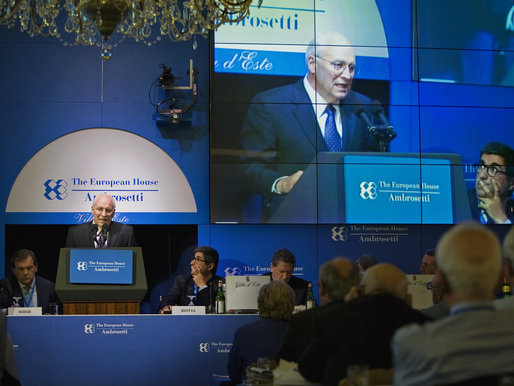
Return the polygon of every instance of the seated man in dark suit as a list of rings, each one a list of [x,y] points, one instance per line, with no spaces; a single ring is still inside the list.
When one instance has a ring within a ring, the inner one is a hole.
[[[514,373],[514,309],[495,310],[493,301],[499,278],[502,273],[502,255],[501,246],[497,236],[488,228],[480,224],[469,223],[455,226],[443,235],[436,247],[436,262],[442,278],[447,283],[448,291],[446,301],[450,309],[450,315],[446,318],[419,326],[415,325],[406,326],[395,332],[391,343],[394,361],[394,384],[403,386],[418,385],[444,385],[457,383],[479,378],[497,376]],[[497,379],[492,381],[475,381],[475,385],[500,385]]]
[[[353,286],[358,286],[360,282],[360,273],[357,265],[345,258],[338,257],[324,263],[320,268],[319,273],[319,294],[322,307],[309,309],[292,315],[288,330],[280,348],[278,355],[279,359],[284,359],[291,362],[298,362],[301,356],[313,337],[314,331],[314,322],[317,314],[321,311],[344,301],[344,298]]]
[[[133,247],[137,246],[133,227],[119,222],[112,221],[116,210],[116,206],[114,198],[107,194],[101,194],[95,199],[91,209],[94,221],[74,226],[69,228],[66,240],[65,247],[72,248],[90,248],[119,247]]]
[[[407,293],[407,277],[398,268],[390,264],[382,263],[369,268],[362,277],[362,282],[364,295],[350,301],[330,307],[319,313],[316,323],[315,335],[299,362],[300,373],[308,380],[314,382],[321,382],[325,385],[337,385],[339,381],[345,378],[348,365],[367,365],[370,369],[377,368],[392,368],[392,357],[389,344],[394,331],[401,326],[411,323],[423,323],[431,318],[410,307],[410,297]]]
[[[54,291],[55,286],[53,282],[36,275],[38,267],[37,259],[33,251],[25,249],[20,249],[13,254],[11,261],[13,276],[0,280],[0,308],[7,308],[13,306],[14,298],[17,298],[17,305],[23,307],[42,307],[42,313],[49,313],[49,303],[57,303],[58,299]]]
[[[163,308],[158,312],[162,313],[171,311],[171,306],[175,305],[184,306],[191,305],[206,306],[206,312],[213,310],[219,280],[224,281],[224,279],[216,274],[217,268],[219,261],[219,254],[215,249],[208,246],[199,246],[194,251],[194,256],[190,263],[191,269],[191,274],[187,275],[181,275],[177,277],[169,293],[163,298],[162,302]]]
[[[290,251],[284,248],[283,248],[276,251],[273,255],[270,265],[270,272],[265,274],[266,275],[271,276],[271,280],[279,280],[288,284],[293,290],[295,294],[295,305],[306,305],[306,299],[308,283],[307,281],[293,275],[293,272],[296,265],[296,260],[294,254]]]
[[[245,377],[245,369],[251,364],[256,362],[258,358],[275,358],[280,344],[288,326],[288,321],[294,308],[294,295],[290,287],[280,281],[273,281],[261,287],[257,300],[260,319],[257,321],[241,327],[236,330],[234,337],[233,345],[230,352],[227,366],[228,372],[232,382],[239,384]]]

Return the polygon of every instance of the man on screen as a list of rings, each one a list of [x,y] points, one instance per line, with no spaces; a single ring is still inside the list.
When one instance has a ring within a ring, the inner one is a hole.
[[[137,246],[133,227],[128,225],[113,221],[116,208],[116,204],[113,197],[104,193],[96,197],[91,208],[93,216],[93,221],[71,227],[68,231],[65,247],[72,248],[82,248],[127,247],[133,247]]]
[[[514,220],[514,201],[511,197],[514,187],[514,152],[510,147],[502,143],[496,142],[490,142],[483,147],[480,153],[480,162],[477,168],[476,181],[475,180],[476,197],[471,199],[471,203],[477,203],[476,206],[472,204],[472,209],[475,219],[487,224],[511,224]]]
[[[163,308],[158,312],[162,313],[171,311],[171,306],[177,305],[182,306],[193,305],[206,307],[206,312],[210,311],[214,304],[219,280],[224,281],[224,279],[216,274],[219,258],[217,250],[208,246],[199,246],[194,251],[194,256],[190,263],[191,273],[188,275],[181,275],[177,277],[169,293],[163,298],[162,302]]]
[[[55,283],[36,275],[38,268],[37,258],[33,251],[26,249],[20,249],[15,252],[11,258],[13,276],[4,279],[0,281],[0,308],[4,309],[12,306],[29,307],[42,307],[42,313],[49,313],[49,303],[59,303],[55,291]]]
[[[291,191],[307,166],[318,152],[361,151],[378,151],[378,146],[361,116],[362,110],[369,118],[373,115],[368,108],[372,103],[368,97],[351,90],[353,80],[356,70],[356,63],[354,49],[346,37],[336,32],[325,32],[317,34],[306,50],[305,58],[308,71],[304,78],[295,83],[263,92],[254,97],[249,107],[242,131],[242,147],[245,151],[243,158],[243,178],[249,190],[265,198],[264,208],[268,211],[267,215],[271,215],[285,195]]]

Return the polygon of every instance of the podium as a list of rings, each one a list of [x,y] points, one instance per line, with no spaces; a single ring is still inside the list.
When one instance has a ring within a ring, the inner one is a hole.
[[[450,224],[472,219],[460,156],[457,154],[425,153],[321,152],[306,168],[302,176],[271,217],[269,223],[333,223]]]
[[[130,248],[104,248],[100,249],[88,248],[62,248],[60,253],[55,288],[56,293],[63,304],[63,313],[68,315],[89,314],[139,314],[139,306],[147,291],[147,284],[143,260],[142,251],[140,247]]]

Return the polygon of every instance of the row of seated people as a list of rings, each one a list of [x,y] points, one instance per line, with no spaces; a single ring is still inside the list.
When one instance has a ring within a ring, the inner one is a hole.
[[[267,357],[278,361],[278,367],[274,373],[281,376],[281,384],[287,384],[287,376],[280,372],[283,363],[298,369],[304,381],[329,385],[347,384],[347,368],[351,365],[363,365],[370,369],[386,369],[391,378],[388,383],[400,386],[419,385],[499,385],[514,380],[514,297],[495,299],[496,289],[505,272],[514,283],[514,227],[510,229],[504,241],[505,267],[502,267],[502,246],[496,235],[481,224],[469,223],[454,226],[440,238],[436,248],[437,281],[446,288],[443,302],[449,311],[434,320],[426,313],[411,308],[405,274],[392,264],[385,263],[377,264],[366,270],[361,279],[357,265],[345,258],[335,258],[322,265],[319,274],[320,307],[293,314],[294,295],[290,287],[278,281],[273,281],[261,288],[258,299],[260,320],[236,330],[227,368],[233,385],[245,381],[248,366],[257,362],[258,358]],[[294,370],[290,372],[290,384],[301,384]]]

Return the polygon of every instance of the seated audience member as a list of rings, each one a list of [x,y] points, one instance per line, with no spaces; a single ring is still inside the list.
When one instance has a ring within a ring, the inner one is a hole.
[[[503,254],[505,257],[505,265],[504,269],[506,278],[509,282],[511,286],[514,286],[514,226],[512,226],[507,234],[504,239],[503,244]],[[500,309],[507,308],[514,308],[514,295],[509,297],[495,300],[495,304],[496,308]]]
[[[435,250],[433,249],[427,249],[422,259],[422,260],[420,268],[420,274],[435,274],[436,269],[435,256]]]
[[[134,230],[132,226],[112,221],[116,210],[116,206],[114,198],[107,194],[99,194],[90,208],[94,219],[90,222],[70,227],[67,234],[65,246],[69,248],[90,248],[119,247],[136,247],[137,245],[135,238]]]
[[[360,256],[359,257],[356,262],[359,269],[361,273],[363,273],[369,268],[372,266],[376,265],[378,263],[374,256],[370,254],[364,254]]]
[[[394,384],[403,386],[416,385],[445,385],[514,372],[513,360],[514,356],[514,309],[494,310],[493,299],[501,269],[501,247],[497,236],[483,225],[467,223],[455,226],[443,235],[436,248],[437,265],[448,288],[446,300],[450,309],[450,315],[446,318],[419,326],[418,325],[406,326],[395,333],[391,342],[394,362]],[[487,385],[492,383],[480,382],[474,384]]]
[[[14,386],[20,385],[18,371],[12,342],[7,330],[7,319],[4,314],[0,311],[0,385],[7,386]]]
[[[382,263],[369,268],[362,277],[363,295],[352,300],[326,309],[319,313],[316,321],[315,334],[299,362],[300,373],[308,380],[312,382],[320,382],[324,385],[336,385],[345,378],[348,365],[368,365],[370,369],[377,368],[390,368],[392,364],[390,345],[390,340],[395,330],[406,324],[413,323],[423,323],[431,318],[410,307],[410,297],[407,293],[407,279],[404,273],[391,264]]]
[[[219,257],[218,253],[215,249],[208,246],[199,246],[194,251],[194,256],[190,263],[191,270],[191,274],[187,275],[181,275],[177,277],[169,293],[163,299],[162,303],[164,307],[160,311],[161,314],[165,311],[171,311],[171,306],[186,306],[192,303],[199,306],[206,306],[206,312],[210,312],[213,308],[219,280],[225,281],[222,277],[215,275],[219,261]]]
[[[305,349],[310,342],[314,333],[314,324],[315,318],[318,312],[341,302],[353,286],[358,286],[360,282],[360,277],[359,270],[355,264],[346,258],[338,257],[326,262],[320,267],[319,274],[319,295],[322,307],[309,309],[292,315],[288,329],[278,353],[278,358],[293,362],[298,362]]]
[[[514,201],[511,197],[514,189],[514,152],[508,145],[497,142],[492,142],[487,144],[481,149],[480,156],[480,162],[477,169],[475,184],[475,190],[471,190],[469,195],[471,205],[472,215],[474,219],[483,223],[492,224],[511,224],[514,220]]]
[[[296,265],[296,260],[294,254],[290,251],[284,248],[276,251],[273,255],[270,265],[270,272],[265,274],[266,275],[271,276],[271,281],[279,280],[288,284],[293,290],[295,294],[295,305],[305,305],[308,283],[307,281],[293,275],[293,272]]]
[[[448,316],[449,312],[448,306],[444,300],[444,296],[446,295],[448,289],[446,284],[442,278],[441,272],[437,269],[432,279],[431,286],[433,305],[421,311],[435,320]]]
[[[49,303],[58,303],[58,299],[55,292],[55,283],[36,275],[38,268],[37,259],[33,251],[25,249],[20,249],[15,252],[11,258],[13,276],[0,280],[0,308],[7,308],[13,306],[14,298],[17,298],[18,307],[42,307],[42,314],[49,313]]]
[[[278,350],[286,331],[288,325],[288,321],[294,308],[294,294],[291,288],[282,281],[276,280],[265,285],[259,290],[258,300],[259,320],[250,324],[241,327],[236,330],[234,337],[233,345],[229,354],[227,369],[232,382],[239,383],[245,378],[245,369],[251,364],[257,361],[257,358],[276,358]]]

